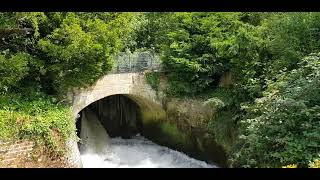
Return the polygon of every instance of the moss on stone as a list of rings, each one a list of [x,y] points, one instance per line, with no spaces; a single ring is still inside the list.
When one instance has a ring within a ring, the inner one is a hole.
[[[164,122],[160,124],[161,134],[163,134],[171,145],[177,147],[184,147],[188,145],[187,140],[188,142],[188,138],[186,134],[181,132],[174,124],[171,124],[167,122]]]

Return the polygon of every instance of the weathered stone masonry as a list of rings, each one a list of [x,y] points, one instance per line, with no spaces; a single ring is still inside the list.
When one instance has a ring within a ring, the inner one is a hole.
[[[140,104],[137,102],[140,106],[143,100],[145,106],[147,103],[157,104],[155,105],[161,106],[161,102],[157,96],[156,93],[145,80],[145,75],[142,73],[122,73],[120,74],[110,74],[105,76],[98,80],[96,84],[86,89],[75,90],[72,95],[71,93],[68,100],[72,101],[73,112],[75,116],[78,113],[84,108],[94,102],[108,96],[119,94],[127,95],[135,100],[135,98],[141,100]]]
[[[142,72],[139,73],[126,73],[110,74],[106,75],[99,80],[92,86],[88,88],[84,88],[76,90],[69,94],[68,98],[72,105],[73,116],[76,118],[77,114],[86,107],[92,103],[109,96],[119,94],[126,96],[138,104],[141,110],[142,118],[145,126],[156,121],[162,120],[166,118],[165,112],[162,107],[162,103],[161,98],[157,96],[157,94],[146,81],[145,74]],[[76,167],[81,167],[80,154],[78,149],[76,143],[71,140],[69,147],[72,152],[70,158],[75,162],[79,165]]]
[[[66,168],[81,167],[81,163],[79,166],[79,162],[75,161],[78,159],[73,159],[71,155],[67,155],[67,157],[64,157],[52,159],[44,154],[38,154],[37,158],[35,160],[33,155],[35,148],[36,150],[34,141],[26,140],[19,140],[21,141],[11,142],[0,142],[0,168],[8,168],[23,167],[27,168],[34,167],[57,167]]]
[[[6,167],[15,166],[15,164],[11,164],[18,158],[21,158],[25,156],[27,156],[28,153],[32,151],[34,144],[32,141],[19,141],[14,143],[6,142],[0,142],[0,168],[1,166]]]

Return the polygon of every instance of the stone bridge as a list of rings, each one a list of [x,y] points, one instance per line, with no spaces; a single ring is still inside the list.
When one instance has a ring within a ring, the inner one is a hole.
[[[162,106],[162,100],[157,95],[156,91],[152,89],[150,85],[147,82],[145,76],[145,71],[157,71],[161,70],[158,58],[151,53],[147,52],[139,52],[135,53],[120,53],[114,58],[116,63],[111,72],[102,77],[93,85],[87,88],[78,89],[71,92],[69,92],[68,99],[71,102],[73,115],[76,119],[77,115],[86,107],[95,102],[106,97],[119,94],[127,97],[134,101],[140,108],[143,124],[150,132],[146,131],[145,133],[147,134],[153,131],[152,127],[166,118],[166,113]],[[80,155],[77,144],[74,140],[70,139],[68,145],[71,150],[71,153],[69,157],[70,161],[77,165],[77,167],[81,167]]]
[[[134,53],[121,53],[115,56],[115,65],[111,72],[99,79],[93,86],[86,88],[75,90],[69,94],[69,101],[71,101],[72,105],[73,114],[76,115],[84,108],[92,103],[108,96],[119,94],[124,95],[128,97],[134,101],[139,105],[141,109],[148,109],[156,107],[161,107],[161,100],[157,96],[157,94],[146,81],[145,74],[145,70],[152,71],[160,71],[160,65],[158,57],[153,54],[149,52],[136,52]]]
[[[76,124],[76,118],[78,114],[85,108],[91,104],[99,100],[109,96],[118,94],[123,95],[129,98],[135,102],[140,108],[141,118],[144,128],[144,135],[147,137],[155,131],[154,126],[162,122],[166,119],[166,113],[162,106],[161,98],[158,97],[157,94],[146,81],[144,73],[119,73],[117,74],[110,74],[106,75],[96,82],[96,84],[88,88],[81,89],[77,90],[70,94],[69,99],[72,103],[72,109],[74,118]],[[81,159],[80,154],[77,143],[72,138],[68,142],[68,147],[70,150],[70,154],[68,157],[68,161],[76,167],[82,167]]]
[[[72,111],[75,116],[83,109],[92,103],[109,96],[119,94],[124,95],[128,97],[137,103],[143,111],[147,111],[149,112],[157,109],[156,112],[162,109],[162,104],[161,100],[157,95],[157,94],[146,81],[144,73],[120,73],[116,74],[110,74],[106,75],[96,82],[96,84],[88,88],[76,90],[72,93],[71,97],[69,97],[72,102]]]

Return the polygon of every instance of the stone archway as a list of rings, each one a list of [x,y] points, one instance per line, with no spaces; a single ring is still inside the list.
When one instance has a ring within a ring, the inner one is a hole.
[[[70,94],[69,99],[72,103],[72,110],[74,117],[83,109],[94,102],[109,96],[120,94],[124,95],[132,100],[140,106],[143,122],[146,126],[147,124],[162,120],[166,118],[166,113],[162,106],[161,100],[147,82],[143,73],[122,73],[120,74],[110,74],[103,77],[95,84],[89,88],[77,90]]]
[[[75,116],[84,108],[90,104],[103,98],[113,95],[119,94],[123,94],[127,96],[138,103],[142,108],[146,108],[153,111],[154,107],[158,110],[162,110],[162,105],[161,100],[157,97],[156,93],[150,86],[146,81],[143,73],[123,73],[121,74],[110,74],[103,77],[99,80],[92,86],[87,88],[83,88],[79,90],[76,90],[69,94],[69,100],[71,101],[73,114]]]
[[[72,112],[75,120],[79,112],[91,104],[104,98],[114,95],[120,94],[129,98],[137,104],[140,108],[142,121],[144,129],[144,134],[146,137],[153,133],[156,126],[160,123],[166,119],[166,113],[162,106],[161,99],[157,95],[157,94],[150,86],[146,81],[144,73],[122,73],[120,74],[110,74],[106,75],[100,79],[93,85],[87,88],[83,88],[78,90],[75,90],[69,94],[68,99],[72,105]],[[78,163],[81,168],[80,154],[77,143],[71,140],[69,144],[72,153],[69,157]]]

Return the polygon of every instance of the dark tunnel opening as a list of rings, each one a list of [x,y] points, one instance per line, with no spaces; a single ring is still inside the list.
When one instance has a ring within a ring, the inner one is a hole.
[[[105,129],[109,137],[121,137],[125,139],[134,136],[138,134],[142,134],[143,126],[141,112],[140,108],[137,103],[132,100],[124,95],[119,94],[115,95],[109,96],[94,102],[82,110],[78,115],[76,123],[77,134],[79,138],[81,134],[81,119],[87,108],[94,112],[98,119],[101,123]]]

